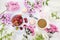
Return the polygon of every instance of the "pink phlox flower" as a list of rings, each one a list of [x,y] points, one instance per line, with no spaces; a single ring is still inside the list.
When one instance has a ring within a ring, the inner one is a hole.
[[[32,34],[32,37],[35,33],[34,30],[35,27],[28,25],[30,26],[25,25],[27,26],[24,26],[24,28],[28,28]]]
[[[28,2],[29,1],[25,0],[24,4],[27,9],[27,12],[30,13],[35,13],[35,9],[33,8],[32,7]]]
[[[34,27],[30,26],[28,26],[28,27],[32,33],[32,37],[35,33],[34,32]]]
[[[58,32],[58,29],[55,25],[51,24],[50,23],[50,27],[53,32]]]
[[[31,4],[30,6],[27,2],[27,0],[25,0],[24,3],[25,7],[27,8],[31,8]]]
[[[18,2],[15,2],[11,1],[6,4],[7,10],[12,11],[16,11],[20,9],[20,6]]]
[[[46,28],[45,31],[49,33],[52,32],[53,33],[58,32],[58,29],[55,25],[51,24],[50,23],[50,28]]]
[[[25,0],[24,3],[25,7],[27,8],[27,12],[33,14],[31,13],[35,13],[36,12],[36,8],[37,9],[41,10],[42,6],[42,1],[44,0],[38,0],[40,1],[36,0],[34,1],[32,5],[28,0]]]
[[[40,9],[41,7],[42,9],[42,0],[38,0],[40,1],[35,1],[34,8]]]
[[[5,14],[0,14],[0,19],[2,23],[6,24],[10,24],[11,22],[11,14],[7,13]]]
[[[30,14],[35,13],[35,9],[29,8],[27,8],[27,12],[30,13]]]

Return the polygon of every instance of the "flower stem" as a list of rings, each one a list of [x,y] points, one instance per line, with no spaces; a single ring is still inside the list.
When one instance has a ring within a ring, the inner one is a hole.
[[[3,12],[7,11],[7,9],[2,12],[0,14],[5,13]]]

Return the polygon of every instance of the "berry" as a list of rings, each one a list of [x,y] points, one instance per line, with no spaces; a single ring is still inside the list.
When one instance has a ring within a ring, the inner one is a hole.
[[[24,18],[25,23],[27,23],[28,22],[27,18]]]
[[[23,30],[23,27],[20,27],[20,30]]]

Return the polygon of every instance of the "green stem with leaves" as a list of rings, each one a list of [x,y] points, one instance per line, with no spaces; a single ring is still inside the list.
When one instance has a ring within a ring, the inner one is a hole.
[[[52,12],[51,15],[51,17],[55,17],[56,19],[60,19],[59,15],[58,17],[57,14],[57,12]]]
[[[7,35],[2,36],[3,32],[4,31],[5,31],[4,27],[5,29],[5,25],[4,24],[0,24],[2,25],[2,27],[0,31],[1,37],[0,35],[0,40],[1,40],[5,39],[6,40],[6,39],[11,40],[10,37],[10,35],[11,37],[13,32],[9,33],[11,34],[6,33],[8,34],[4,33]]]
[[[1,23],[2,27],[0,31],[1,36],[2,38],[2,35],[4,28],[4,26],[6,25],[2,24]],[[2,39],[1,37],[0,40],[2,40]]]
[[[47,0],[43,2],[43,5],[47,5],[48,7],[48,4],[49,0]]]
[[[35,38],[32,40],[44,40],[44,38],[42,34],[37,34]]]

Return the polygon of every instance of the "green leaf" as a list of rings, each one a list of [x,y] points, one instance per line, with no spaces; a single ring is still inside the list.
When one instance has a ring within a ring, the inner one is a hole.
[[[46,0],[46,4],[48,7],[48,1],[50,0]]]
[[[2,38],[0,38],[0,40],[2,40]]]
[[[33,2],[32,7],[34,7],[34,3]]]
[[[8,40],[11,40],[11,38],[8,38]]]
[[[16,29],[17,31],[19,27],[16,27]]]
[[[12,37],[12,32],[9,34],[4,35],[6,36],[1,37],[2,39],[5,38],[5,39],[10,38],[11,35]]]
[[[48,5],[48,3],[46,2],[47,7]]]
[[[56,17],[56,19],[60,19],[60,17]]]
[[[51,13],[52,18],[53,17],[57,17],[57,13]]]
[[[26,2],[30,5],[32,4],[28,1]]]
[[[38,35],[36,35],[35,40],[44,40],[44,38],[42,34]]]
[[[43,4],[44,6],[44,1]]]

